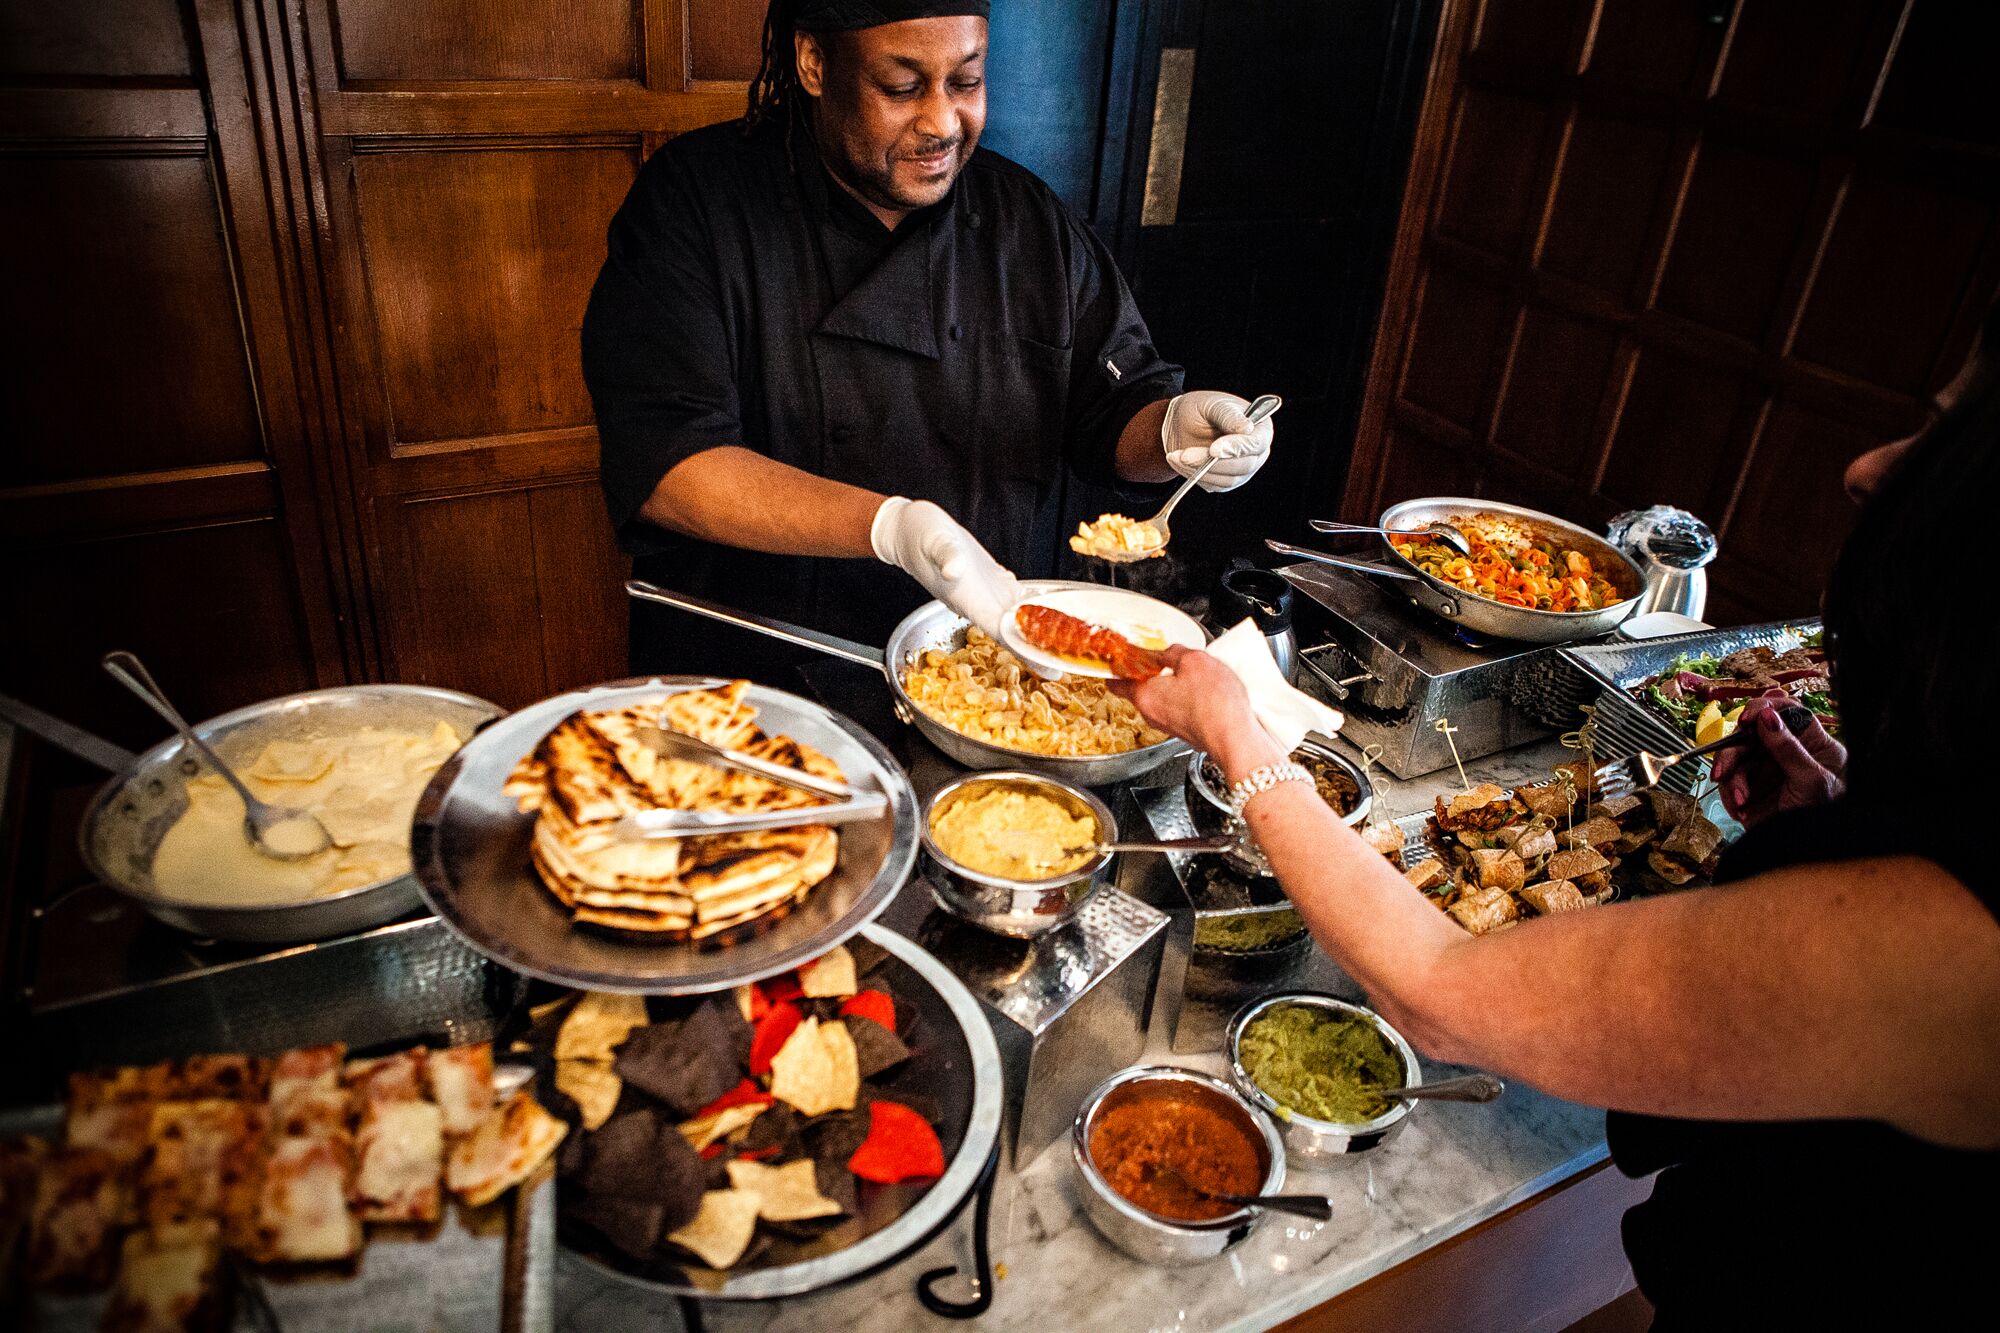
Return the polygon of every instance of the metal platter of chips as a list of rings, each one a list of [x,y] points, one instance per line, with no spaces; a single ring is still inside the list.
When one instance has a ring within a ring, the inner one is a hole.
[[[590,990],[661,995],[709,993],[786,971],[814,959],[862,927],[883,909],[910,872],[918,844],[916,803],[907,779],[887,750],[859,726],[815,703],[768,687],[751,685],[743,696],[763,733],[800,742],[832,762],[849,785],[888,798],[884,817],[841,825],[835,866],[787,911],[756,922],[756,929],[716,948],[582,929],[537,874],[531,855],[538,817],[521,809],[507,788],[519,765],[572,714],[614,712],[686,692],[714,690],[728,683],[706,678],[667,676],[613,683],[560,695],[511,714],[482,731],[440,770],[418,803],[411,840],[416,873],[430,907],[475,950],[506,967],[567,986]]]
[[[1002,1118],[1002,1072],[997,1044],[973,994],[927,951],[885,928],[871,924],[827,960],[847,983],[816,987],[818,964],[797,975],[806,999],[773,983],[757,991],[765,1010],[752,1024],[750,993],[652,1002],[652,1014],[636,1009],[618,1026],[615,997],[599,997],[589,1022],[553,1035],[557,1082],[570,1085],[585,1124],[598,1122],[562,1155],[562,1242],[612,1279],[683,1295],[745,1302],[798,1295],[865,1276],[924,1245],[953,1219],[994,1162]],[[880,1108],[887,1102],[904,1118],[919,1106],[930,1164],[900,1166]],[[844,1043],[852,1053],[844,1074],[812,1072],[813,1024],[874,1039]],[[576,1079],[573,1066],[606,1055],[613,1088],[593,1114],[593,1079]],[[796,1019],[766,1042],[774,1009],[787,1005],[838,1012],[838,1017]],[[745,1068],[766,1070],[770,1094],[760,1094]],[[735,1215],[747,1194],[749,1213]]]

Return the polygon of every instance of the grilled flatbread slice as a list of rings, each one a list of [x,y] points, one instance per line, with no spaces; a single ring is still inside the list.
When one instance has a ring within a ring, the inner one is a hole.
[[[739,679],[711,689],[681,691],[668,696],[659,709],[659,724],[723,748],[739,748],[752,738],[757,709],[746,701],[751,682]]]
[[[634,783],[618,759],[613,745],[579,713],[564,720],[546,736],[536,752],[547,771],[547,800],[559,804],[572,822],[579,825],[608,822],[653,807],[654,803]]]

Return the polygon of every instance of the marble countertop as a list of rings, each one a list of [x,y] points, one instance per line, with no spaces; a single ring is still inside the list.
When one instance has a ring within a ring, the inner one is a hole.
[[[988,1234],[998,1279],[993,1305],[973,1326],[993,1330],[1047,1330],[1058,1313],[1061,1327],[1129,1330],[1261,1330],[1306,1311],[1593,1165],[1605,1155],[1603,1114],[1514,1083],[1500,1100],[1487,1105],[1424,1103],[1397,1140],[1325,1171],[1291,1170],[1287,1190],[1324,1192],[1335,1202],[1335,1219],[1324,1224],[1271,1215],[1245,1243],[1213,1263],[1174,1269],[1143,1266],[1102,1240],[1080,1212],[1075,1173],[1063,1142],[1043,1152],[1019,1171],[1000,1168]],[[930,1245],[861,1283],[808,1297],[757,1305],[704,1304],[700,1313],[707,1329],[805,1333],[844,1328],[945,1329],[954,1323],[925,1312],[913,1293],[917,1275],[944,1265],[970,1271],[971,1207]],[[565,1333],[620,1333],[684,1328],[676,1302],[602,1277],[564,1252],[557,1275],[557,1327]],[[1508,785],[1540,780],[1569,753],[1549,740],[1467,764],[1468,777]],[[1450,769],[1418,779],[1378,781],[1378,807],[1390,818],[1427,808],[1435,795],[1459,787]],[[1171,1053],[1157,1004],[1145,1061],[1221,1072],[1221,1056]],[[1351,981],[1325,957],[1314,957],[1299,984],[1360,998]],[[939,1294],[963,1300],[970,1290],[948,1282]],[[1457,1071],[1425,1060],[1427,1079]]]

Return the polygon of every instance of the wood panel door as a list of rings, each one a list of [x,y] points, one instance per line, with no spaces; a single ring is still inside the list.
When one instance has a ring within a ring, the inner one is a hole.
[[[673,134],[740,114],[757,59],[763,7],[748,0],[306,0],[297,39],[317,115],[314,157],[326,200],[322,236],[335,315],[332,351],[339,375],[346,458],[360,519],[359,554],[375,608],[373,638],[384,677],[458,687],[511,707],[575,685],[624,674],[626,571],[597,491],[597,436],[580,368],[579,326],[603,254],[606,228],[647,153]]]
[[[263,697],[340,681],[348,674],[319,523],[311,387],[300,382],[290,333],[297,279],[276,242],[266,145],[252,110],[250,65],[231,0],[80,0],[63,4],[0,0],[0,325],[10,332],[0,374],[0,544],[10,568],[0,592],[0,688],[131,744],[152,744],[163,732],[158,720],[96,670],[96,658],[113,646],[137,650],[190,716],[209,716]]]
[[[1759,619],[1812,611],[1852,515],[1839,476],[1855,454],[1916,427],[1926,400],[1955,373],[2000,278],[2000,114],[1986,67],[2000,37],[2000,6],[1906,0],[1450,0],[1441,26],[1360,427],[1346,510],[1356,520],[1410,495],[1465,493],[1523,502],[1596,525],[1622,509],[1667,502],[1695,511],[1720,532],[1723,553],[1712,571],[1712,620]]]

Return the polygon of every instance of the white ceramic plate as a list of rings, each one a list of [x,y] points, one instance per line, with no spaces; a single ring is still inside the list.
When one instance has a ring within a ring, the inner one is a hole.
[[[1031,597],[1021,604],[1046,606],[1121,634],[1142,647],[1158,648],[1170,644],[1198,649],[1206,646],[1207,636],[1196,621],[1172,605],[1137,592],[1107,587],[1067,588]],[[1071,675],[1107,679],[1113,677],[1109,668],[1075,663],[1031,645],[1021,634],[1012,611],[1003,618],[1002,639],[1006,646],[1044,676]]]

